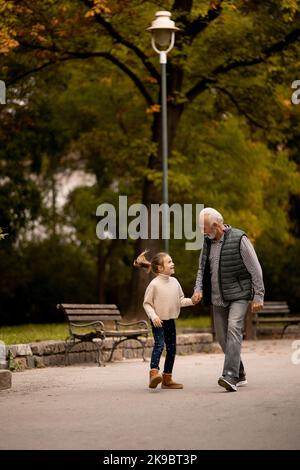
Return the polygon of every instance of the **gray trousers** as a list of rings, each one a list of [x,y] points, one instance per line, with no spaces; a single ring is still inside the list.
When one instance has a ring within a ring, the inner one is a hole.
[[[225,355],[225,358],[222,376],[228,375],[233,377],[236,379],[245,374],[244,367],[240,357],[241,351],[241,347],[243,336],[243,331],[246,314],[249,302],[245,300],[230,302],[229,306],[225,307],[213,305],[213,310],[215,330],[217,339]]]

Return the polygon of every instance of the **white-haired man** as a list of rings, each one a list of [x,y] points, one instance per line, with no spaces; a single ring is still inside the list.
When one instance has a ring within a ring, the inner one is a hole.
[[[254,249],[245,232],[225,224],[222,215],[213,208],[205,208],[200,213],[200,227],[204,237],[204,242],[200,257],[193,298],[194,303],[203,299],[205,305],[212,304],[216,335],[225,355],[223,373],[217,383],[229,391],[236,391],[238,386],[246,385],[247,381],[243,363],[240,357],[244,323],[249,301],[252,301],[252,312],[259,311],[263,306],[265,292],[261,267]]]

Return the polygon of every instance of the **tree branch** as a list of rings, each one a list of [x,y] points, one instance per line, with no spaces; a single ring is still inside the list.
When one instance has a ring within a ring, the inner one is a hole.
[[[67,60],[69,59],[59,59],[55,61],[50,61],[43,64],[39,66],[29,70],[11,79],[6,82],[8,87],[19,81],[24,78],[34,73],[36,73],[50,66],[55,64],[58,61],[62,61]]]
[[[222,11],[222,6],[223,0],[216,2],[211,2],[210,8],[205,16],[200,16],[190,23],[189,27],[185,30],[186,35],[190,37],[192,42],[195,37],[209,26],[209,24],[219,17]]]
[[[153,78],[154,78],[158,81],[160,80],[160,76],[157,70],[153,65],[146,55],[134,44],[126,39],[115,29],[111,23],[107,21],[98,13],[95,13],[94,17],[98,24],[104,27],[114,41],[123,45],[134,52],[141,61]],[[94,4],[89,0],[81,0],[87,7],[91,8]]]
[[[249,58],[244,60],[234,61],[226,65],[221,65],[215,68],[210,74],[210,78],[205,78],[201,80],[193,87],[186,93],[187,100],[191,102],[202,92],[208,87],[208,85],[213,83],[216,81],[216,77],[221,74],[225,74],[232,70],[236,69],[240,67],[245,67],[254,65],[259,64],[266,61],[270,57],[275,54],[284,50],[291,44],[297,41],[300,37],[300,29],[296,29],[290,33],[282,39],[270,46],[263,49],[261,53],[260,57],[253,58]]]
[[[242,109],[240,105],[233,95],[226,89],[220,86],[213,85],[215,86],[212,87],[218,90],[219,90],[229,98],[235,106],[240,114],[244,116],[247,120],[256,126],[262,129],[266,130],[269,128],[265,126],[256,121],[256,120],[243,109]]]
[[[144,86],[142,82],[138,76],[126,65],[117,58],[108,52],[66,52],[71,56],[70,58],[80,59],[84,59],[92,57],[101,57],[106,59],[110,61],[120,69],[132,80],[139,90],[145,99],[148,105],[151,106],[155,103],[152,98]]]
[[[56,63],[74,59],[85,59],[93,57],[98,57],[103,58],[111,62],[119,68],[132,80],[139,90],[149,106],[153,106],[154,102],[152,98],[137,75],[128,67],[124,64],[118,59],[109,52],[78,52],[66,51],[63,53],[67,54],[67,57],[55,58],[54,60],[47,62],[20,75],[7,82],[9,86],[27,76],[40,71],[47,67]],[[24,42],[20,43],[22,46],[34,49],[40,49],[47,50],[47,48],[24,43]],[[63,52],[56,49],[55,48],[55,52]]]

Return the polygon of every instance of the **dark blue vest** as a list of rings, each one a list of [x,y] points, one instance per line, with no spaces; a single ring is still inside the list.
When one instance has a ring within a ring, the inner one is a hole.
[[[241,240],[243,236],[248,236],[241,230],[233,228],[229,228],[224,234],[224,240],[222,246],[220,255],[218,275],[220,292],[222,297],[225,302],[232,302],[236,300],[251,300],[253,297],[253,291],[251,277],[250,273],[248,272],[241,256],[240,249]],[[201,266],[203,275],[203,300],[206,305],[211,304],[211,281],[209,256],[211,245],[211,240],[206,236],[204,242]]]

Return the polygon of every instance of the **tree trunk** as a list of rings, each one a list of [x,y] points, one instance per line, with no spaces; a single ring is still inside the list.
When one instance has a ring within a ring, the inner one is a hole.
[[[51,176],[51,215],[52,237],[54,238],[56,237],[57,229],[57,217],[56,210],[57,194],[57,190],[55,177],[55,173],[52,173]]]
[[[97,282],[98,300],[100,304],[106,303],[105,302],[105,264],[104,251],[103,240],[99,240],[98,244],[97,257]]]

